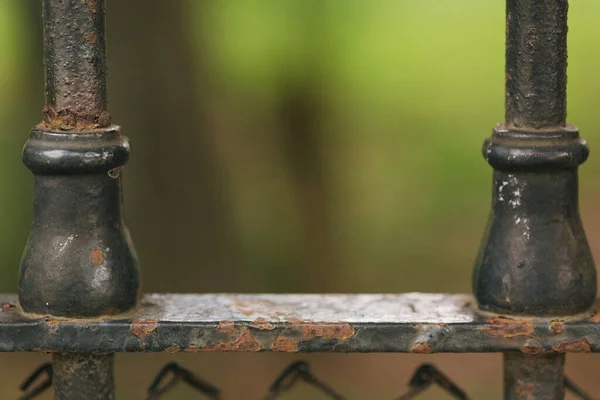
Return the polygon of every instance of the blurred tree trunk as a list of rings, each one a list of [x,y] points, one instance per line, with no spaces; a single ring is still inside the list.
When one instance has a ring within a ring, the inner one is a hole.
[[[132,158],[126,170],[125,188],[126,216],[141,262],[145,291],[208,291],[231,290],[231,253],[231,238],[223,194],[225,186],[217,163],[214,143],[207,122],[205,108],[197,92],[206,76],[200,65],[194,65],[192,51],[196,49],[185,25],[185,2],[180,0],[132,0],[128,1],[109,1],[107,7],[109,74],[109,103],[114,122],[124,127],[124,133],[130,137],[133,145]]]
[[[327,106],[323,91],[326,86],[319,78],[306,77],[286,87],[281,94],[278,116],[282,129],[282,150],[288,163],[287,167],[296,204],[299,223],[302,258],[302,272],[296,290],[317,292],[336,291],[338,287],[334,278],[339,268],[337,258],[331,207],[332,203],[331,194],[332,190],[328,172],[329,162],[326,158],[326,141],[321,137],[325,134],[323,121],[321,117],[325,112]]]

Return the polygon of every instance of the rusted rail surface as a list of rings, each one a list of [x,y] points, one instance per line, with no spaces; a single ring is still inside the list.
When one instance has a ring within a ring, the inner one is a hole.
[[[544,353],[577,353],[600,352],[600,313],[581,319],[517,319],[483,316],[474,311],[472,297],[468,295],[450,295],[410,293],[397,295],[330,295],[154,294],[144,296],[136,311],[120,316],[83,320],[51,317],[28,318],[19,312],[14,295],[2,295],[3,310],[0,314],[0,351],[173,352],[227,351],[246,352],[396,352],[425,354],[439,352],[499,352],[512,351],[530,355]]]

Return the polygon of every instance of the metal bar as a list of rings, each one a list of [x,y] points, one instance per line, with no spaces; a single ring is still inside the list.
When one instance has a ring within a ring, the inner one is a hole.
[[[44,110],[44,121],[47,128],[65,130],[104,127],[109,125],[110,119],[107,109],[106,75],[107,73],[105,35],[105,5],[103,0],[43,0],[44,39],[44,61],[46,80],[46,106]]]
[[[496,126],[492,136],[485,141],[483,153],[494,170],[492,211],[474,271],[473,286],[480,308],[491,312],[522,315],[551,316],[573,315],[587,311],[594,306],[596,294],[596,270],[580,217],[578,205],[578,166],[588,158],[589,149],[573,125],[564,125],[566,104],[563,99],[567,80],[559,77],[565,74],[566,51],[562,44],[566,39],[567,0],[507,0],[507,123]],[[515,50],[526,46],[527,51]],[[560,59],[545,59],[550,56]]]
[[[66,318],[82,318],[116,314],[129,310],[135,306],[139,295],[139,275],[135,253],[122,218],[121,205],[122,200],[120,171],[129,157],[129,145],[117,126],[111,124],[107,109],[105,23],[105,0],[43,0],[45,87],[44,120],[33,129],[23,152],[23,161],[34,174],[35,195],[33,224],[21,263],[18,291],[20,308],[31,315],[49,315]],[[88,352],[66,353],[55,352],[53,356],[53,383],[56,399],[106,400],[114,398],[113,354],[100,355]]]
[[[519,352],[524,354],[600,352],[600,314],[591,314],[584,318],[519,318],[484,316],[475,311],[473,296],[411,293],[388,295],[330,295],[166,294],[145,295],[135,310],[121,315],[82,319],[46,316],[35,318],[23,314],[15,307],[16,295],[1,295],[0,330],[0,351],[79,352],[337,352],[397,352],[422,354],[442,352]]]
[[[120,171],[129,158],[129,142],[120,133],[120,127],[111,124],[107,111],[106,88],[106,61],[104,32],[105,0],[43,0],[46,101],[44,121],[33,129],[23,152],[23,161],[34,174],[35,193],[33,226],[22,258],[19,283],[19,302],[26,312],[71,317],[91,317],[122,312],[135,306],[139,292],[139,274],[135,253],[122,218],[121,205],[122,201]]]
[[[505,391],[504,400],[511,400],[550,399],[564,399],[565,394],[564,379],[565,354],[558,355],[546,354],[533,356],[515,353],[508,353],[504,355],[504,381]]]
[[[596,269],[578,211],[578,166],[588,158],[589,149],[574,126],[566,125],[567,0],[506,0],[506,104],[505,124],[497,126],[484,146],[484,155],[494,170],[492,211],[473,274],[473,288],[480,309],[526,321],[529,315],[545,318],[568,316],[577,319],[594,307],[596,292]],[[532,352],[526,347],[521,350],[524,354],[506,354],[504,359],[505,371],[505,399],[564,399],[564,354],[538,354],[536,340],[532,338]],[[580,343],[587,347],[586,336]]]
[[[114,365],[114,354],[70,353],[58,353],[53,355],[52,359],[54,375],[53,380],[54,395],[56,400],[111,400],[115,398],[113,373]]]
[[[508,127],[541,129],[551,127],[564,126],[566,119],[567,20],[568,0],[507,0],[506,73],[506,123]]]

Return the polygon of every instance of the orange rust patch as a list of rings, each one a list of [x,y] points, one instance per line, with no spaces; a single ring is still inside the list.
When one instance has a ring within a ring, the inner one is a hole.
[[[218,332],[223,333],[234,333],[235,329],[236,329],[235,325],[233,321],[225,320],[223,320],[219,322],[219,326],[217,330]]]
[[[220,342],[205,351],[241,351],[254,352],[263,350],[263,347],[258,343],[247,329],[243,328],[238,328],[238,332],[241,332],[241,335],[234,341],[226,341]]]
[[[591,318],[592,321],[598,323],[600,323],[600,310],[598,310]]]
[[[319,337],[330,340],[344,341],[353,336],[355,332],[353,327],[349,324],[345,323],[321,323],[309,321],[303,321],[291,318],[287,321],[291,324],[283,330],[276,338],[272,345],[272,350],[282,352],[294,352],[298,351],[299,344],[313,339]]]
[[[528,344],[526,344],[521,348],[521,352],[524,352],[522,353],[533,355],[541,353],[544,350],[540,347],[535,345]]]
[[[48,325],[54,326],[58,326],[59,323],[58,320],[49,318],[45,320]]]
[[[101,249],[99,248],[95,248],[97,249],[92,249],[89,253],[89,258],[91,262],[95,265],[101,265],[104,261],[103,253]]]
[[[174,353],[179,352],[179,347],[175,346],[170,346],[165,349],[165,352],[170,353]]]
[[[158,320],[134,320],[131,325],[130,329],[133,334],[139,337],[144,337],[156,329],[158,325]]]
[[[552,348],[556,351],[560,353],[587,353],[591,351],[591,346],[589,340],[586,338],[581,339],[581,340],[573,342],[566,342],[555,344]]]
[[[276,327],[268,321],[270,320],[260,317],[255,320],[249,323],[249,326],[261,330],[272,330]]]
[[[558,321],[552,321],[551,324],[551,329],[554,334],[559,334],[563,332],[564,330],[564,325],[562,322]]]
[[[4,311],[9,310],[11,310],[15,308],[16,306],[15,304],[9,303],[5,303],[0,306],[0,309]]]
[[[279,334],[272,345],[272,350],[278,352],[297,352],[299,343],[295,340],[288,337],[283,336]]]
[[[91,45],[94,45],[96,43],[97,39],[97,34],[94,32],[90,32],[88,33],[84,33],[83,36]]]
[[[433,348],[428,343],[422,342],[418,342],[413,344],[409,350],[410,353],[421,354],[429,354],[433,352]]]
[[[524,320],[516,320],[500,317],[494,317],[481,329],[488,334],[494,336],[502,336],[506,338],[511,338],[519,336],[528,336],[534,333],[534,326],[530,321]]]
[[[301,324],[301,331],[303,336],[309,339],[312,339],[316,337],[322,337],[326,339],[330,339],[345,340],[354,335],[354,329],[348,323],[322,323],[318,324]]]
[[[534,384],[530,383],[527,383],[519,380],[517,383],[516,392],[520,399],[527,400],[534,400],[534,394],[535,388]]]

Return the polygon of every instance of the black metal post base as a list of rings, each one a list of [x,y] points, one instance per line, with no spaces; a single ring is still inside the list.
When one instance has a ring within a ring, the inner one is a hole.
[[[120,169],[128,159],[129,145],[116,126],[80,133],[54,132],[35,127],[24,149],[23,160],[35,177],[34,218],[30,236],[25,249],[21,265],[18,291],[20,304],[25,312],[72,317],[91,317],[122,312],[134,307],[139,293],[139,274],[136,256],[129,235],[122,218]]]
[[[108,354],[76,353],[55,353],[52,358],[53,374],[53,387],[56,400],[113,400],[115,397],[114,389],[115,389],[113,374],[114,366],[114,354]]]
[[[473,276],[473,287],[480,309],[496,313],[538,316],[562,316],[579,314],[593,308],[596,292],[596,273],[594,263],[579,214],[577,167],[588,157],[588,147],[572,126],[544,131],[509,130],[500,124],[485,143],[483,153],[494,170],[492,211],[476,263]]]

